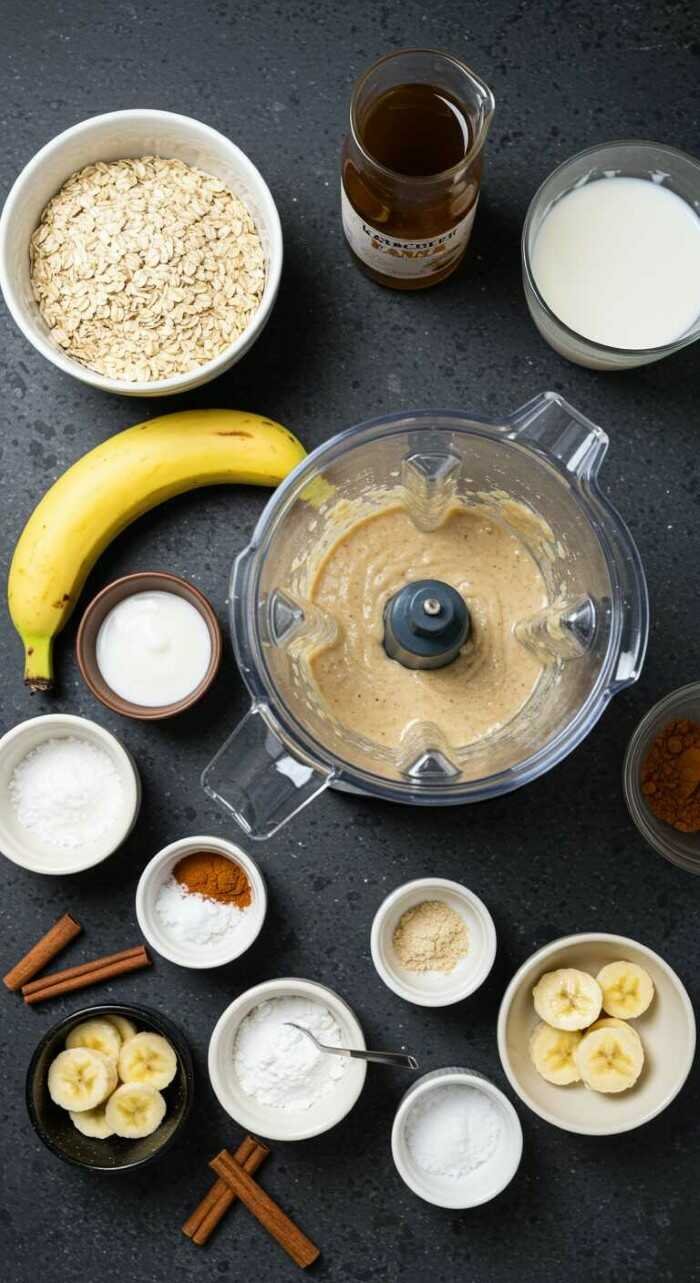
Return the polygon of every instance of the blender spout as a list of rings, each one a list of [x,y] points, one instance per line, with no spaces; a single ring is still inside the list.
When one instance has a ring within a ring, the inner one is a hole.
[[[253,706],[205,769],[200,780],[207,795],[226,808],[247,836],[255,840],[265,840],[271,837],[326,789],[334,779],[334,772],[289,745],[268,707],[261,703]]]
[[[519,409],[509,420],[508,438],[533,448],[579,480],[591,480],[596,477],[607,451],[609,440],[605,432],[556,393],[547,391],[534,398]]]

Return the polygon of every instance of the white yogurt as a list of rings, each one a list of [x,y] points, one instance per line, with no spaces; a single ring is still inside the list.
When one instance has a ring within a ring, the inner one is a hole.
[[[96,645],[96,659],[102,677],[114,693],[132,703],[146,707],[160,707],[175,703],[187,697],[204,678],[211,660],[212,648],[208,627],[200,612],[187,600],[175,594],[162,591],[148,591],[127,596],[107,614],[99,630]]]
[[[537,235],[532,252],[532,273],[541,295],[557,317],[577,333],[593,341],[624,350],[652,348],[674,342],[689,330],[700,314],[700,218],[688,203],[663,185],[650,180],[628,177],[610,177],[591,181],[561,197],[545,217]]]

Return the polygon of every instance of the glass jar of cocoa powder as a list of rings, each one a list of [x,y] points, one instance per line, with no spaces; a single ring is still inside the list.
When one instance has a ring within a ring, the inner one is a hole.
[[[399,50],[380,59],[357,82],[351,99],[349,130],[343,146],[341,190],[343,229],[352,253],[361,267],[378,283],[397,289],[421,289],[444,280],[455,270],[464,255],[476,213],[483,163],[483,149],[496,104],[489,88],[466,64],[449,54],[431,50]]]

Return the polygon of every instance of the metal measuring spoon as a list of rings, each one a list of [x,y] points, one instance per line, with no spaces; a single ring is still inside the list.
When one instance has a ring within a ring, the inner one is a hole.
[[[285,1022],[285,1026],[294,1028],[311,1040],[319,1051],[332,1054],[414,1070],[419,1068],[418,1060],[411,1055],[400,1052],[383,1052],[360,1049],[351,1049],[325,1045],[319,1042],[315,1036],[307,1029],[293,1022]]]

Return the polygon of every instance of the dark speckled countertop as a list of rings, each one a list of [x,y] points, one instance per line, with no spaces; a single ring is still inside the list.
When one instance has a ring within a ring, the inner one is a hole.
[[[152,0],[147,4],[4,0],[0,8],[2,95],[0,182],[4,194],[22,165],[52,136],[90,114],[131,106],[160,107],[199,117],[232,137],[261,168],[278,203],[287,246],[281,294],[268,329],[251,353],[230,374],[180,401],[186,407],[226,405],[264,412],[288,424],[312,447],[342,427],[383,411],[444,404],[485,415],[510,411],[546,387],[560,391],[611,434],[602,482],[632,528],[647,570],[654,611],[649,656],[640,684],[616,700],[586,742],[559,768],[515,795],[467,809],[422,811],[329,795],[257,852],[270,888],[270,916],[256,945],[239,963],[207,974],[184,971],[164,961],[93,995],[145,1001],[177,1020],[192,1043],[198,1072],[197,1100],[187,1135],[163,1164],[124,1180],[91,1177],[54,1159],[33,1135],[23,1105],[24,1070],[40,1032],[79,1004],[67,998],[30,1011],[5,992],[2,1002],[3,1183],[0,1243],[7,1283],[236,1279],[291,1280],[296,1270],[240,1208],[203,1252],[187,1243],[178,1228],[207,1186],[206,1159],[238,1135],[206,1083],[206,1048],[213,1023],[231,998],[259,979],[296,974],[324,981],[345,996],[361,1017],[369,1045],[410,1046],[428,1068],[461,1062],[504,1084],[494,1037],[499,999],[512,972],[534,949],[560,934],[597,928],[631,935],[660,951],[699,999],[700,882],[647,850],[627,816],[619,782],[624,748],[641,715],[661,694],[699,676],[697,568],[700,556],[698,348],[627,375],[601,375],[566,364],[547,348],[529,321],[520,284],[519,234],[529,198],[554,165],[586,145],[623,135],[653,138],[693,151],[700,137],[700,30],[693,1],[584,4],[577,0],[457,0],[339,3]],[[699,1278],[700,1226],[696,1205],[700,1104],[698,1071],[666,1113],[642,1131],[607,1140],[568,1136],[539,1120],[517,1102],[526,1140],[521,1170],[507,1192],[489,1206],[456,1215],[416,1200],[393,1171],[389,1128],[406,1079],[377,1068],[347,1121],[315,1141],[276,1148],[262,1181],[323,1249],[313,1275],[333,1283],[452,1283],[679,1282]],[[382,51],[408,44],[441,46],[463,56],[494,88],[498,107],[487,151],[486,183],[468,261],[450,282],[422,296],[385,293],[358,273],[344,250],[338,211],[338,155],[352,81]],[[62,688],[55,699],[31,697],[22,690],[20,643],[1,614],[2,727],[53,709],[85,714],[117,733],[139,761],[145,800],[136,830],[121,853],[85,876],[46,880],[3,862],[0,958],[3,972],[64,908],[75,910],[87,929],[70,959],[123,947],[135,937],[134,890],[141,867],[163,844],[194,832],[232,835],[226,817],[199,791],[198,774],[247,705],[230,658],[210,699],[175,722],[144,727],[112,716],[88,695],[72,659],[73,626],[58,648]],[[157,404],[103,396],[56,372],[26,342],[0,310],[3,574],[23,523],[46,485],[77,457],[112,432],[157,412]],[[368,928],[386,892],[427,871],[463,881],[484,899],[495,917],[500,948],[492,976],[476,996],[446,1011],[410,1008],[384,987],[371,966]],[[87,591],[128,570],[163,567],[194,580],[216,604],[222,620],[231,557],[245,545],[266,497],[262,492],[220,490],[184,497],[150,514],[107,550]]]

